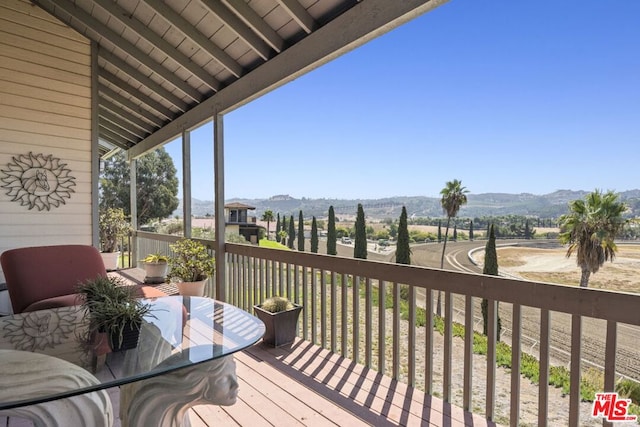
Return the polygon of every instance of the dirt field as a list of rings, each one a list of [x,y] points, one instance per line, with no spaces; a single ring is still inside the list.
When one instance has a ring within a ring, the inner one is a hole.
[[[571,285],[577,285],[580,280],[580,270],[576,263],[575,253],[571,258],[566,258],[566,249],[546,249],[515,247],[498,248],[498,262],[501,271],[516,275],[529,280],[548,282]],[[597,273],[590,275],[589,287],[627,292],[640,293],[640,244],[621,244],[616,257],[613,262],[606,262]],[[479,251],[475,256],[476,261],[481,261],[484,253]]]

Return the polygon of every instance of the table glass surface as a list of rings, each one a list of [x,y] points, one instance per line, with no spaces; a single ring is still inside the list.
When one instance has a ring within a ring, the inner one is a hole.
[[[262,337],[265,331],[263,322],[250,314],[232,305],[204,297],[169,296],[143,300],[152,305],[152,310],[143,323],[137,348],[113,353],[104,345],[89,344],[87,338],[88,319],[85,311],[79,306],[36,311],[13,315],[0,318],[0,350],[8,350],[32,352],[64,360],[85,369],[97,378],[96,383],[67,390],[47,388],[47,376],[40,378],[27,397],[10,393],[12,385],[2,372],[15,371],[15,367],[9,367],[0,357],[0,388],[8,391],[0,396],[0,410],[30,405],[86,393],[149,378],[226,356],[252,345]]]

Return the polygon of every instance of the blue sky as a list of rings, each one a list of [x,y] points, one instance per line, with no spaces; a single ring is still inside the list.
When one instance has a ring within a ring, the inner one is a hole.
[[[282,193],[298,198],[378,198],[396,196],[437,196],[447,180],[460,179],[472,194],[492,192],[545,194],[559,189],[590,190],[597,188],[621,191],[640,187],[640,0],[569,0],[530,2],[507,0],[452,0],[442,6],[225,116],[225,198],[265,198]],[[192,133],[193,198],[213,200],[212,127],[208,125]],[[167,146],[178,167],[180,147],[175,141]]]

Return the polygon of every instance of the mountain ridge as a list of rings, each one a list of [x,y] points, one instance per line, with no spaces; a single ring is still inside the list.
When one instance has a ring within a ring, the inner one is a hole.
[[[305,217],[315,216],[320,218],[327,216],[329,206],[333,206],[337,216],[355,216],[358,204],[362,204],[367,217],[381,219],[399,217],[403,205],[406,206],[408,214],[419,217],[444,217],[439,198],[424,196],[397,196],[374,199],[350,199],[324,198],[314,199],[303,197],[299,199],[285,194],[279,194],[266,199],[236,198],[227,199],[225,203],[238,202],[256,207],[255,213],[259,218],[266,209],[287,216],[294,215],[297,219],[298,213],[301,209]],[[568,205],[570,201],[582,198],[591,191],[562,189],[543,195],[537,195],[530,193],[493,193],[467,194],[468,203],[462,206],[458,216],[472,218],[486,216],[521,215],[544,218],[555,218],[568,212]],[[640,189],[617,192],[621,201],[626,202],[630,209],[625,216],[633,217],[640,215]],[[192,211],[195,216],[213,216],[213,201],[205,201],[192,198]],[[182,199],[178,207],[173,216],[182,216]]]

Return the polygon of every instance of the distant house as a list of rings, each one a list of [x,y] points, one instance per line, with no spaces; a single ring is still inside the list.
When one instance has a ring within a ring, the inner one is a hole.
[[[248,211],[257,209],[256,208],[242,203],[235,202],[224,205],[226,227],[227,233],[236,233],[244,237],[248,241],[253,244],[257,244],[259,240],[259,229],[264,228],[256,224],[256,215],[249,216]]]

